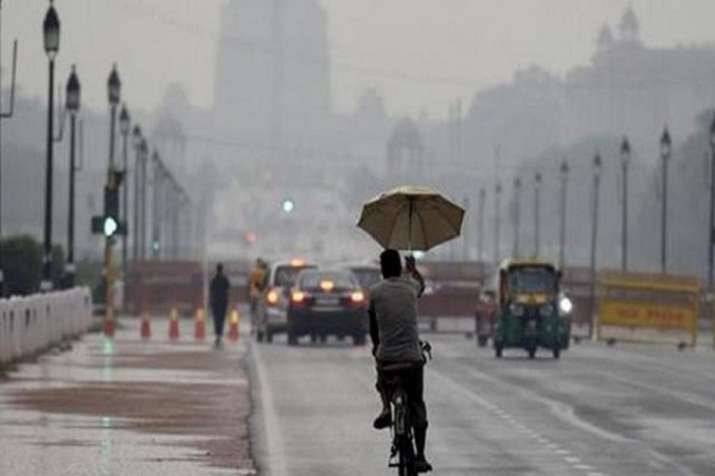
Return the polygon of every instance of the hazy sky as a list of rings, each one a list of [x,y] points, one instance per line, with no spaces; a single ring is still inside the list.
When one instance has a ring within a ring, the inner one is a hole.
[[[339,111],[351,111],[357,95],[373,85],[383,93],[390,113],[415,114],[424,109],[433,117],[446,115],[449,101],[460,96],[469,99],[478,89],[511,79],[514,70],[534,63],[560,74],[575,65],[587,63],[593,53],[596,34],[604,21],[616,25],[625,7],[631,3],[640,19],[643,41],[650,45],[715,43],[715,0],[321,0],[327,11],[332,59],[333,99]],[[117,60],[125,87],[123,95],[131,106],[150,109],[158,103],[168,82],[182,82],[193,102],[204,107],[212,104],[216,44],[220,39],[218,23],[219,7],[227,0],[55,0],[62,23],[61,51],[58,60],[58,79],[66,80],[71,63],[77,63],[85,104],[100,108],[106,104],[106,79],[112,63]],[[4,0],[2,4],[3,26],[3,56],[7,68],[12,38],[20,39],[19,77],[25,93],[45,96],[47,85],[47,67],[42,45],[41,25],[48,3],[43,0]]]

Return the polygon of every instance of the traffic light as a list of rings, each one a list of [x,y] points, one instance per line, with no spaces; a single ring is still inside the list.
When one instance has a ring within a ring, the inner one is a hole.
[[[107,237],[112,237],[120,230],[119,211],[119,189],[115,185],[114,187],[107,185],[104,190],[104,215],[102,225],[102,233]]]
[[[295,203],[291,199],[287,199],[283,201],[282,205],[282,209],[285,214],[291,214],[295,207]]]
[[[109,216],[105,216],[103,222],[102,229],[103,227],[103,234],[107,237],[111,237],[115,235],[120,228],[119,224],[113,217]]]

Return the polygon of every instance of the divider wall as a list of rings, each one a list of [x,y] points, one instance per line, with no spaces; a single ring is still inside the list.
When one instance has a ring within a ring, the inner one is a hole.
[[[92,305],[90,289],[78,287],[70,290],[5,299],[0,300],[0,363],[10,362],[25,357],[59,343],[63,340],[76,337],[88,331],[92,323]]]

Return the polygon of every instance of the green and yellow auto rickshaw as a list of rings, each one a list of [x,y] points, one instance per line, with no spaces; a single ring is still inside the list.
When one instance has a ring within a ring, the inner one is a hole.
[[[563,315],[564,304],[560,300],[565,299],[560,292],[560,271],[551,263],[540,261],[525,261],[507,260],[500,266],[495,277],[498,303],[493,342],[496,357],[500,358],[504,349],[517,348],[526,350],[530,358],[534,358],[538,349],[542,348],[551,350],[554,358],[559,358],[562,350],[568,349],[570,334],[570,319]]]

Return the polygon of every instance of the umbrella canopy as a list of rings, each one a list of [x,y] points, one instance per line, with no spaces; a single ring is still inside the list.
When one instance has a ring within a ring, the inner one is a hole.
[[[369,234],[383,247],[405,250],[428,250],[440,244],[459,236],[465,212],[461,207],[453,203],[432,188],[421,186],[402,186],[379,195],[364,205],[358,226]]]

